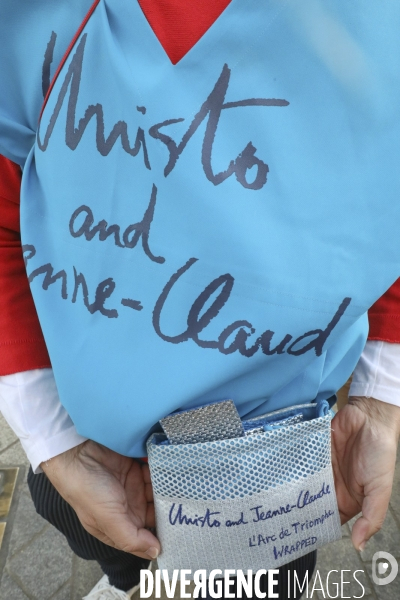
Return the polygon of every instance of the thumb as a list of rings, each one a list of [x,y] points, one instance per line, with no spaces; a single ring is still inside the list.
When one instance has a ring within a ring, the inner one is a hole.
[[[101,514],[99,519],[95,519],[99,525],[96,529],[101,535],[94,535],[104,542],[122,551],[136,555],[146,559],[156,559],[161,550],[160,543],[153,533],[149,530],[135,525],[135,520],[134,515],[130,516],[129,513],[118,513],[111,514]],[[89,533],[94,533],[89,530]]]
[[[352,542],[355,548],[360,551],[364,550],[366,543],[374,534],[380,530],[385,519],[389,504],[392,489],[392,485],[387,484],[376,487],[365,495],[362,505],[362,516],[359,517],[353,526],[352,531]]]
[[[141,556],[145,558],[156,559],[160,552],[160,543],[153,533],[147,529],[143,528],[138,528],[131,520],[127,514],[125,515],[120,515],[119,518],[111,523],[104,523],[104,533],[113,540],[117,548],[125,552]]]

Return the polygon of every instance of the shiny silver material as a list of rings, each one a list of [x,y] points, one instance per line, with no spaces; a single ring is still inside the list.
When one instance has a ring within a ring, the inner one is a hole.
[[[243,426],[239,414],[234,404],[231,400],[227,400],[194,409],[170,415],[159,421],[167,437],[170,444],[189,444],[242,437],[244,434]]]

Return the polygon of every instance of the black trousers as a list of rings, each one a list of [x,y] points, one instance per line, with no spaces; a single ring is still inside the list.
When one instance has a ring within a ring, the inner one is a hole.
[[[30,468],[28,475],[28,484],[34,505],[38,513],[61,532],[66,538],[69,545],[74,553],[81,558],[88,560],[96,560],[112,585],[124,591],[128,590],[140,582],[140,570],[148,567],[149,562],[143,559],[108,546],[89,534],[82,526],[74,510],[59,494],[45,474],[34,475]],[[279,600],[285,600],[289,597],[293,600],[298,600],[301,596],[301,592],[293,595],[293,572],[296,571],[298,579],[302,583],[307,572],[310,581],[316,562],[316,551],[315,551],[285,565],[279,569],[278,584],[273,590],[279,593]],[[262,576],[260,583],[261,591],[267,592],[267,576]],[[290,593],[288,593],[288,574],[289,570],[291,585]],[[233,593],[235,588],[233,584],[229,591]]]

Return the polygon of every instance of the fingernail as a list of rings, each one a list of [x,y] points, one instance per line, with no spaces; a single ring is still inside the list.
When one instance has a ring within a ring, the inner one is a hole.
[[[155,559],[158,557],[159,553],[158,549],[154,547],[152,547],[148,549],[147,552],[146,552],[151,559]]]
[[[364,541],[360,544],[359,549],[359,551],[362,552],[364,551],[366,544],[366,542]]]

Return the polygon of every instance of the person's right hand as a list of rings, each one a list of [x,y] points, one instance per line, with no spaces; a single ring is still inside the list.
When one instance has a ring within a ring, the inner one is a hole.
[[[101,445],[89,440],[78,446],[53,458],[49,462],[41,464],[42,469],[63,498],[72,506],[84,528],[92,535],[110,546],[146,559],[155,559],[160,551],[160,544],[156,537],[147,528],[155,527],[155,518],[152,489],[148,465],[143,465],[131,458],[123,456]]]

